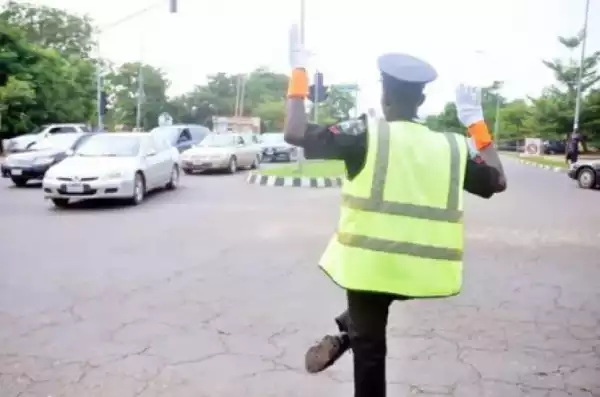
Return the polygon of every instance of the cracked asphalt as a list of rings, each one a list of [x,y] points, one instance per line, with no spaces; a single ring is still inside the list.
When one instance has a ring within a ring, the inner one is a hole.
[[[129,397],[352,396],[350,353],[331,369],[316,376],[303,372],[303,351],[324,333],[336,329],[332,318],[344,308],[344,294],[315,267],[319,256],[335,226],[339,191],[332,189],[267,188],[246,184],[243,175],[186,176],[179,191],[157,193],[141,206],[85,205],[66,211],[54,210],[37,188],[14,189],[4,179],[0,184],[0,397]],[[600,192],[579,190],[566,176],[506,160],[509,191],[490,200],[467,197],[467,246],[464,292],[457,298],[394,304],[390,318],[388,379],[390,396],[457,397],[600,397]]]

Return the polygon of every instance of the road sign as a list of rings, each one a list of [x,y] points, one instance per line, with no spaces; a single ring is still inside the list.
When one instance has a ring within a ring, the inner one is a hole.
[[[526,156],[537,156],[542,155],[542,140],[539,138],[526,138],[525,140],[524,149],[524,153],[522,153]]]
[[[166,112],[164,112],[159,116],[158,121],[159,126],[168,126],[173,124],[173,120],[170,114]]]

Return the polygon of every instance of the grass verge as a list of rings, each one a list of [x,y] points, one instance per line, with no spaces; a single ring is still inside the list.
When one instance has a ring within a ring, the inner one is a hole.
[[[341,161],[327,160],[329,161],[305,161],[300,169],[298,163],[287,164],[275,167],[262,169],[258,172],[263,175],[279,176],[284,177],[339,177],[344,175],[345,169],[344,163]]]
[[[563,157],[557,158],[559,157],[547,156],[520,156],[515,153],[509,153],[505,152],[502,154],[512,157],[517,158],[534,163],[542,165],[545,165],[553,167],[557,167],[567,169],[568,167]]]

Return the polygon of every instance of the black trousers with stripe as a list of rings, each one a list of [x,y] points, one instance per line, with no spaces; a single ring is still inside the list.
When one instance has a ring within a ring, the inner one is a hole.
[[[367,292],[347,291],[348,309],[335,319],[340,331],[348,333],[353,354],[354,382],[354,397],[386,397],[386,360],[387,350],[386,333],[390,306],[393,301],[409,299],[398,296]]]

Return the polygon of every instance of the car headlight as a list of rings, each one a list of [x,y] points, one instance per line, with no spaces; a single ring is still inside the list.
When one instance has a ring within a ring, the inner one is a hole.
[[[119,171],[115,171],[109,173],[104,176],[104,179],[120,179],[123,177],[123,173]]]
[[[52,157],[38,157],[40,158],[36,158],[33,162],[34,165],[47,165],[52,163],[56,160]]]

